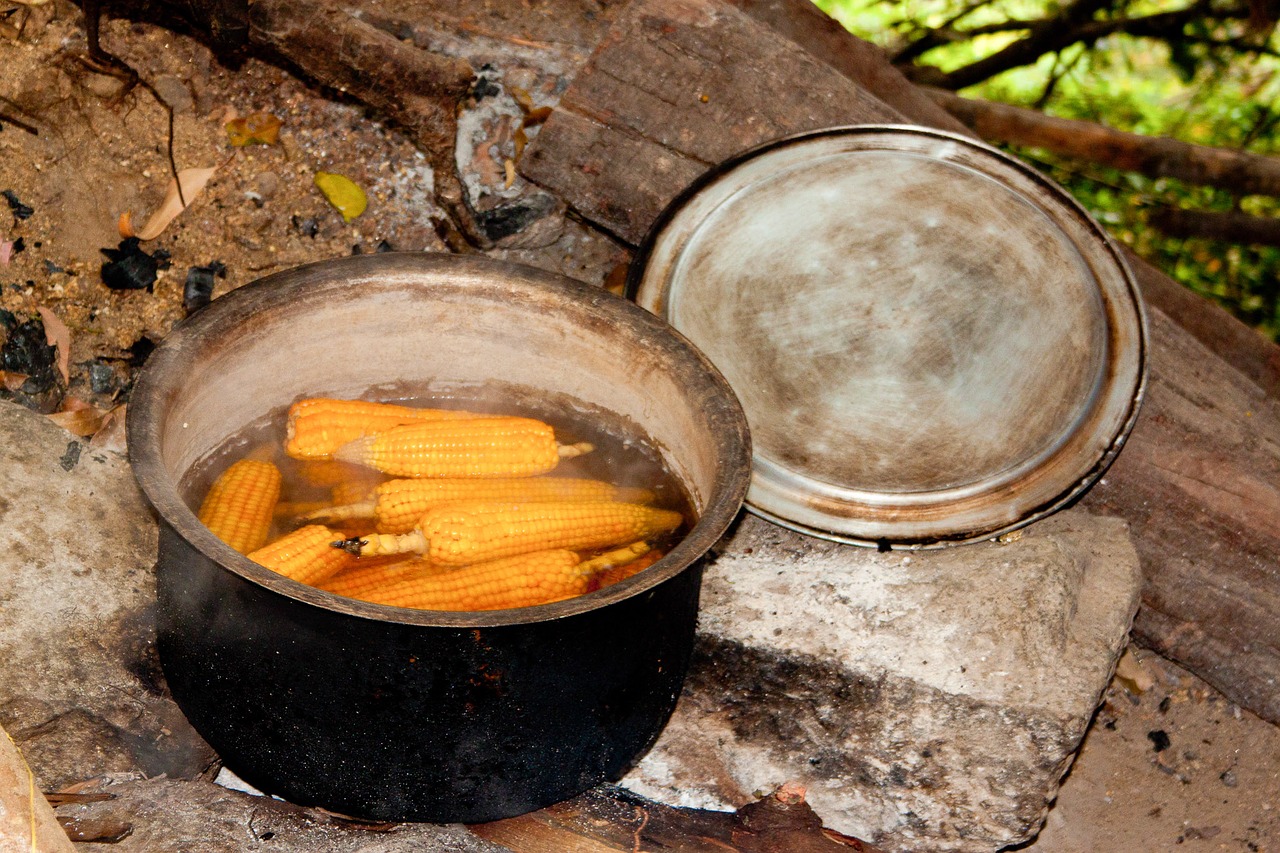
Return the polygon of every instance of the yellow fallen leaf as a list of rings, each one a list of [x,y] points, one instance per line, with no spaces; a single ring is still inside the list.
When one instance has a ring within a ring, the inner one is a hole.
[[[132,227],[130,211],[122,214],[118,223],[118,229],[123,237],[136,236],[141,240],[152,240],[159,236],[184,209],[183,198],[188,206],[203,189],[219,167],[215,166],[206,168],[190,168],[179,171],[177,180],[171,180],[165,196],[160,206],[151,216],[143,227],[135,232]],[[180,182],[182,190],[181,197],[178,191]]]
[[[346,222],[349,222],[364,212],[367,206],[367,196],[361,188],[347,177],[337,174],[317,171],[313,181],[327,199],[341,214]]]
[[[255,144],[269,145],[276,144],[282,123],[279,118],[268,112],[257,112],[249,115],[232,119],[224,124],[231,146],[240,147]]]

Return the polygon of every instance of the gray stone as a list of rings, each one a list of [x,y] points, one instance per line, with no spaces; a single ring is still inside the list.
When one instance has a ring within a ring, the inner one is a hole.
[[[621,782],[636,792],[673,805],[733,809],[788,780],[806,785],[809,801],[826,825],[891,850],[990,851],[1028,839],[1038,830],[1122,651],[1139,598],[1140,569],[1124,523],[1071,509],[997,542],[932,551],[879,553],[802,536],[747,515],[707,571],[698,645],[688,684],[672,721],[650,754]]]
[[[434,853],[509,853],[508,849],[479,839],[460,826],[417,824],[366,824],[343,819],[315,809],[305,809],[272,798],[249,795],[207,782],[156,779],[115,781],[85,792],[111,794],[111,800],[61,806],[56,810],[59,818],[83,825],[128,826],[131,830],[125,838],[108,848],[114,853],[251,853],[256,850],[277,853],[392,853],[396,851],[430,851]]]
[[[93,449],[45,418],[11,403],[0,403],[0,447],[3,453],[0,505],[0,592],[0,722],[17,741],[44,790],[109,772],[131,771],[191,778],[210,765],[213,755],[168,697],[154,650],[154,586],[152,569],[156,551],[156,525],[125,458],[116,452]]]

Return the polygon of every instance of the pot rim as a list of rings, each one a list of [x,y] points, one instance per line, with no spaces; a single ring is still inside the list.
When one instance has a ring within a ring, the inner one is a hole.
[[[213,562],[262,588],[304,603],[357,618],[414,625],[462,629],[539,623],[583,614],[644,593],[697,564],[738,516],[750,481],[750,435],[740,403],[724,377],[697,347],[663,320],[627,300],[598,287],[523,264],[484,257],[467,257],[425,252],[390,252],[317,261],[260,278],[224,295],[176,325],[152,353],[136,380],[126,412],[128,456],[136,478],[162,523]],[[720,489],[712,491],[693,528],[667,555],[643,572],[604,589],[557,602],[505,610],[453,612],[412,609],[365,602],[330,593],[284,577],[248,559],[213,534],[182,499],[161,458],[159,430],[165,404],[180,385],[179,376],[187,351],[239,324],[265,306],[289,301],[302,287],[314,291],[318,274],[347,286],[385,277],[390,273],[419,277],[424,280],[459,277],[481,279],[497,276],[532,288],[549,289],[618,315],[621,320],[640,327],[652,342],[659,342],[686,366],[687,380],[702,383],[722,405],[703,408],[721,458],[740,460],[724,466]]]

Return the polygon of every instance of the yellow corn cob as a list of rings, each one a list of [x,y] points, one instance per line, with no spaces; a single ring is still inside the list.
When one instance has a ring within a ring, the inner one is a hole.
[[[294,468],[299,482],[321,488],[330,488],[368,474],[368,469],[361,466],[328,460],[305,460],[295,463]]]
[[[537,420],[519,417],[487,417],[462,420],[425,421],[395,427],[356,439],[335,451],[335,458],[368,466],[395,477],[431,478],[448,477],[484,478],[533,476],[553,470],[561,459],[579,455],[592,449],[590,444],[561,446],[556,443],[552,427]]]
[[[364,591],[360,597],[372,602],[396,606],[435,610],[467,611],[517,608],[561,600],[587,593],[593,574],[605,567],[635,559],[637,546],[631,546],[616,553],[582,562],[574,551],[560,549],[540,551],[486,562],[446,572],[428,572],[378,588]]]
[[[225,542],[240,553],[247,553],[260,548],[266,542],[281,489],[281,473],[272,463],[248,459],[244,459],[233,464],[217,478],[204,499],[198,514],[200,521]]]
[[[402,554],[383,557],[361,558],[331,577],[317,584],[320,589],[353,598],[362,598],[368,591],[426,574],[442,572],[426,561],[416,557],[405,558]]]
[[[666,554],[664,550],[652,549],[628,562],[613,566],[593,576],[590,584],[589,591],[606,588],[634,575],[656,563]]]
[[[314,585],[332,576],[356,562],[356,557],[331,545],[342,537],[323,525],[308,525],[248,554],[249,559],[292,579],[304,583]]]
[[[469,502],[443,505],[425,513],[416,529],[404,535],[375,534],[342,542],[344,549],[366,556],[396,553],[419,553],[436,566],[462,566],[540,550],[563,548],[584,551],[610,547],[674,530],[684,521],[680,513],[635,504],[616,502],[565,503],[557,502],[524,504]]]
[[[427,510],[448,503],[471,501],[524,503],[555,501],[618,501],[646,504],[654,499],[653,493],[645,489],[614,486],[606,481],[578,478],[544,476],[542,477],[475,479],[462,478],[398,479],[385,482],[376,487],[369,499],[337,506],[316,508],[307,518],[313,521],[339,522],[354,519],[372,519],[378,533],[406,533],[412,531]]]
[[[388,428],[421,420],[460,419],[475,417],[473,413],[457,410],[419,408],[365,401],[342,400],[327,398],[309,398],[298,402],[289,408],[286,425],[286,453],[293,458],[319,460],[331,459],[334,452],[343,445],[355,439]]]
[[[368,474],[374,475],[359,477],[334,485],[331,490],[332,503],[345,506],[374,500],[374,491],[381,479],[376,473],[363,469]],[[354,519],[359,516],[348,516]],[[369,518],[373,516],[363,516]]]

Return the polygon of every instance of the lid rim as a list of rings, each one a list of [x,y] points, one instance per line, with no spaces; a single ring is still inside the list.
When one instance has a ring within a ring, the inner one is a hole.
[[[1078,202],[1034,169],[990,146],[957,134],[911,125],[850,125],[794,134],[753,147],[708,169],[667,205],[650,228],[629,270],[624,294],[661,317],[672,317],[667,271],[678,265],[667,259],[679,258],[705,220],[697,217],[687,235],[672,237],[667,231],[693,200],[741,165],[777,149],[835,136],[887,134],[954,143],[1015,172],[1019,180],[1032,182],[1038,193],[1025,199],[1045,211],[1049,221],[1080,254],[1091,288],[1102,300],[1102,375],[1096,398],[1085,402],[1077,419],[1052,446],[991,476],[959,487],[921,492],[889,492],[823,483],[830,488],[811,488],[819,480],[805,473],[769,483],[762,482],[761,464],[779,466],[757,455],[746,505],[751,512],[782,526],[807,534],[855,545],[910,548],[936,547],[991,538],[1021,528],[1073,502],[1102,476],[1118,454],[1134,424],[1146,391],[1147,321],[1135,277],[1109,235]],[[653,261],[663,239],[682,241],[663,246],[662,278],[654,285]],[[778,497],[798,480],[810,485],[810,493],[783,499]],[[951,526],[942,521],[947,498],[960,498]],[[1010,501],[1010,492],[1024,474],[1025,495]],[[973,502],[987,496],[986,514],[973,512]],[[878,495],[880,499],[864,503],[858,498]],[[838,506],[838,511],[823,510],[823,503]]]

